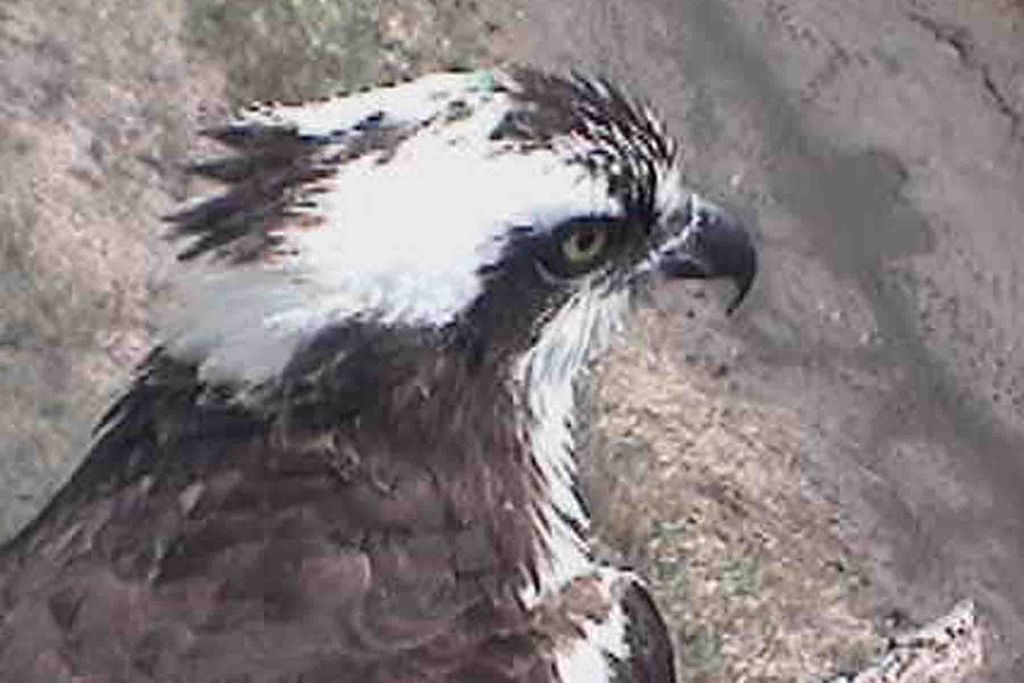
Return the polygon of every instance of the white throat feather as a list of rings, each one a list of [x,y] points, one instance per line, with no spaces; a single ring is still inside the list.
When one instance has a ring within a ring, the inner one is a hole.
[[[553,594],[575,578],[592,573],[596,566],[591,557],[586,537],[590,524],[589,515],[580,502],[573,439],[576,416],[575,379],[588,370],[590,361],[602,351],[621,327],[629,302],[628,288],[609,292],[599,284],[589,280],[543,327],[534,346],[520,358],[514,369],[513,389],[521,403],[520,415],[541,483],[541,499],[535,522],[538,534],[539,586],[527,588],[522,597],[526,605],[534,604],[545,595]]]

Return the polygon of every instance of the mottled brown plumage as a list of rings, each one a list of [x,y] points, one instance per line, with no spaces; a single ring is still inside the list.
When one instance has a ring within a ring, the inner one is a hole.
[[[306,676],[301,680],[339,680],[330,662],[342,662],[350,680],[544,680],[548,666],[536,656],[529,617],[515,608],[515,592],[530,553],[529,480],[512,474],[529,467],[506,418],[510,402],[463,365],[460,354],[402,355],[397,349],[384,349],[386,364],[368,356],[357,359],[368,374],[318,401],[313,392],[259,416],[237,411],[209,397],[199,406],[192,399],[203,391],[189,367],[157,355],[82,469],[44,515],[4,553],[5,627],[34,625],[34,636],[0,644],[11,680],[32,680],[40,658],[68,674],[109,671],[114,679],[209,680],[240,674],[268,681],[279,675]],[[336,380],[329,378],[311,392],[327,391]],[[318,411],[339,415],[332,425]],[[494,429],[467,429],[466,424],[491,425]]]
[[[551,217],[550,205],[531,224],[485,225],[502,247],[474,268],[480,290],[470,298],[453,286],[458,309],[405,318],[382,309],[314,311],[291,330],[292,309],[255,308],[254,328],[220,330],[215,309],[191,338],[155,349],[125,396],[105,415],[83,464],[41,515],[0,552],[0,681],[298,681],[540,683],[585,679],[660,683],[672,678],[671,644],[654,605],[638,577],[593,563],[585,549],[586,519],[574,515],[578,493],[564,431],[571,414],[571,380],[585,361],[599,318],[591,311],[628,286],[655,251],[685,277],[752,277],[752,249],[741,230],[664,183],[674,152],[651,118],[605,84],[564,80],[524,70],[507,84],[443,78],[405,117],[369,105],[333,128],[274,111],[208,132],[236,155],[195,165],[193,171],[227,184],[223,193],[170,217],[177,235],[193,239],[181,256],[239,269],[255,291],[242,304],[274,296],[316,305],[303,288],[311,274],[332,283],[331,262],[308,261],[304,270],[286,269],[304,243],[291,239],[296,232],[338,230],[350,209],[320,202],[324,194],[345,198],[333,183],[346,165],[364,162],[359,183],[387,177],[408,140],[428,140],[498,111],[501,120],[445,142],[486,166],[502,155],[546,154],[554,180],[567,164],[611,196],[594,210]],[[253,345],[276,332],[286,326],[281,363],[227,345]],[[422,225],[367,225],[367,232],[444,230],[444,215],[425,213]],[[402,93],[424,94],[411,87],[380,96],[398,110],[410,109]],[[598,245],[595,260],[567,260],[578,234],[577,253]],[[266,362],[267,370],[232,375],[240,361]],[[427,174],[433,159],[414,158]]]

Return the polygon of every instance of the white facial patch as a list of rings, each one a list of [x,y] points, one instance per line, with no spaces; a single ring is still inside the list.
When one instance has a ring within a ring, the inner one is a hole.
[[[573,456],[573,431],[575,413],[574,380],[593,358],[601,352],[621,326],[629,305],[629,292],[622,288],[609,293],[589,282],[584,284],[543,328],[536,344],[519,360],[514,377],[516,395],[525,396],[526,408],[523,412],[535,461],[546,489],[536,522],[540,545],[538,549],[540,581],[538,589],[531,587],[521,596],[527,606],[558,591],[574,578],[592,573],[594,568],[584,536],[591,522],[574,492],[577,478],[577,465]]]
[[[274,125],[283,123],[295,125],[302,135],[327,136],[337,132],[350,130],[370,117],[376,117],[379,124],[401,126],[424,122],[436,117],[445,111],[454,99],[462,99],[468,106],[475,106],[496,96],[495,87],[503,74],[486,70],[469,73],[441,73],[428,75],[401,85],[377,88],[324,100],[293,105],[255,105],[243,114],[243,122]]]
[[[302,211],[321,220],[311,228],[282,228],[280,256],[272,261],[222,267],[215,262],[192,272],[184,287],[192,304],[172,327],[181,330],[168,345],[173,354],[199,361],[201,378],[235,380],[251,384],[268,380],[283,369],[300,343],[325,326],[355,318],[394,324],[443,326],[481,295],[480,268],[498,259],[510,227],[529,225],[543,230],[571,217],[593,214],[616,215],[623,210],[609,195],[606,181],[567,161],[573,143],[567,140],[558,148],[517,149],[512,142],[490,140],[490,135],[516,105],[508,94],[481,86],[481,74],[444,74],[339,100],[254,113],[247,121],[298,125],[300,133],[326,134],[353,126],[377,113],[378,125],[406,125],[409,134],[392,150],[369,153],[338,166],[335,174],[317,183],[321,190]],[[463,103],[456,118],[444,115],[455,99]],[[341,151],[347,143],[343,135],[336,144]]]

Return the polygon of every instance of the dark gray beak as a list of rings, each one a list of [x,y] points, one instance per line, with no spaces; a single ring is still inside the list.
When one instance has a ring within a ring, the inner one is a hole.
[[[688,221],[676,237],[669,239],[658,252],[657,266],[666,277],[707,279],[728,277],[733,279],[737,287],[737,294],[727,308],[727,314],[731,314],[747,295],[756,274],[757,266],[756,252],[749,234],[741,223],[719,207],[698,197],[692,196],[687,214],[684,219]]]

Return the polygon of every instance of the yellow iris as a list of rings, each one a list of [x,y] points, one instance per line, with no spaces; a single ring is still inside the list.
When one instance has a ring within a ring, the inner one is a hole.
[[[574,231],[562,241],[561,246],[562,252],[567,262],[573,265],[582,265],[591,262],[602,254],[608,242],[608,237],[605,230],[593,228],[583,228]]]

